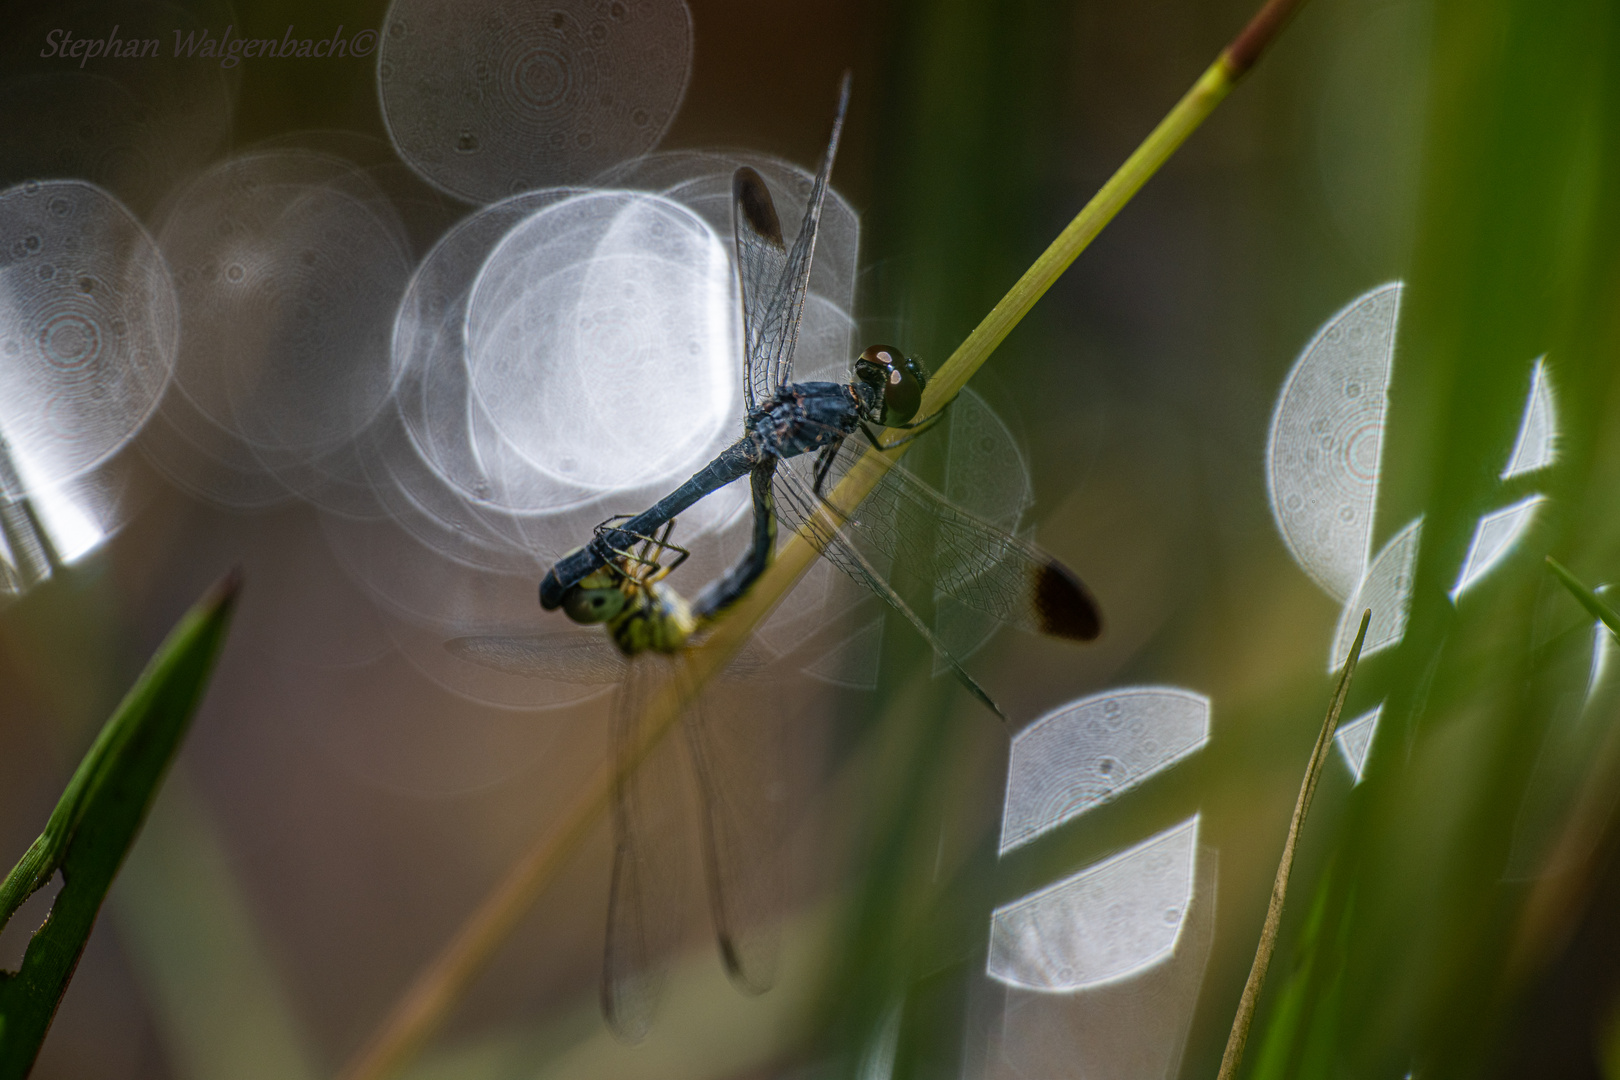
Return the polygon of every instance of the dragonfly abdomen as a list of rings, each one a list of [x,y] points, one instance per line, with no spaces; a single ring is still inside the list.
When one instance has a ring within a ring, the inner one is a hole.
[[[759,459],[760,452],[753,437],[744,436],[728,447],[705,467],[649,509],[611,528],[602,530],[589,544],[566,555],[555,564],[541,582],[539,590],[541,607],[552,611],[562,604],[567,592],[589,574],[611,561],[615,551],[632,547],[643,537],[650,535],[699,499],[750,472]]]
[[[769,565],[773,558],[777,531],[777,522],[772,485],[776,464],[775,457],[766,457],[751,474],[754,526],[750,549],[743,559],[704,589],[692,603],[692,614],[699,624],[707,622],[736,603],[747,593]]]
[[[655,582],[641,594],[640,603],[608,623],[608,631],[621,652],[632,657],[644,652],[673,653],[682,648],[696,629],[697,621],[686,601],[673,591]]]

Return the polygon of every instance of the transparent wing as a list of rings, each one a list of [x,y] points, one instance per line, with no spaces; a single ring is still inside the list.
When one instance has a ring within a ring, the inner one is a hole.
[[[767,350],[761,346],[761,335],[767,323],[769,308],[782,280],[787,258],[779,219],[765,180],[752,167],[741,167],[733,175],[733,229],[744,322],[745,363],[744,382],[746,406],[750,412],[774,392],[769,382]]]
[[[533,635],[482,635],[457,638],[446,642],[445,648],[459,658],[503,673],[558,682],[604,685],[616,682],[626,675],[624,657],[605,635],[558,632]]]
[[[591,685],[609,685],[626,677],[625,657],[604,633],[564,632],[528,635],[478,635],[451,639],[445,643],[446,649],[459,658],[502,673],[557,682]],[[759,678],[768,668],[768,658],[753,642],[745,644],[727,668],[725,676],[735,679]]]
[[[639,1042],[651,1028],[670,958],[678,947],[682,920],[686,912],[686,875],[692,863],[679,772],[679,755],[674,740],[664,739],[643,754],[647,738],[647,706],[665,680],[678,675],[678,665],[666,657],[647,653],[632,663],[613,710],[613,751],[617,774],[611,816],[613,852],[601,992],[603,1014],[615,1034],[627,1042]]]
[[[829,141],[808,199],[798,234],[773,287],[761,290],[757,281],[753,300],[749,298],[748,271],[743,270],[746,355],[746,383],[750,408],[768,399],[791,380],[793,356],[828,179],[834,161],[849,100],[850,76],[847,71],[841,81],[838,103]],[[774,224],[776,250],[781,251],[782,239],[780,225],[761,178],[750,169],[741,169],[734,180],[734,214],[740,265],[744,260],[744,230]],[[743,203],[744,193],[751,199],[764,192],[764,206],[770,208],[769,220],[754,217],[755,202]],[[753,178],[746,186],[741,183],[745,173]],[[761,230],[754,230],[768,241],[770,237]]]
[[[1043,549],[969,513],[897,465],[833,533],[828,535],[827,557],[861,581],[871,574],[851,557],[865,553],[864,563],[888,563],[891,576],[910,576],[978,612],[1027,631],[1083,641],[1093,640],[1101,631],[1101,615],[1093,598],[1070,570]],[[804,465],[796,461],[792,469],[779,470],[776,487],[781,518],[795,529],[810,519],[819,503]],[[822,490],[830,496],[838,478],[863,451],[853,438],[845,443]]]
[[[836,565],[872,590],[908,621],[934,652],[951,670],[964,687],[1005,722],[1006,716],[990,696],[966,671],[957,659],[857,548],[841,539],[834,539],[824,548],[824,554]]]
[[[1023,516],[1034,503],[1028,464],[1012,431],[978,394],[966,387],[952,402],[945,422],[949,431],[944,480],[939,489],[948,499],[977,516],[1016,535],[1030,539],[1030,531],[1023,528]],[[998,628],[997,621],[940,593],[935,598],[932,626],[959,659],[969,657],[988,642]],[[936,661],[935,674],[943,672],[943,663]]]
[[[781,848],[787,814],[781,708],[750,708],[740,694],[722,684],[712,684],[686,715],[683,728],[699,796],[699,820],[710,912],[721,957],[734,983],[746,993],[762,993],[773,984],[777,967],[784,870]]]

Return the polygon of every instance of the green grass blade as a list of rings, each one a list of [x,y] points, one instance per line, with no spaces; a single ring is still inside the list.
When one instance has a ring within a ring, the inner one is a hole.
[[[234,606],[240,582],[234,574],[215,586],[176,626],[84,756],[40,836],[0,885],[0,929],[26,898],[61,871],[64,883],[43,926],[31,938],[19,972],[0,972],[0,1080],[25,1076],[31,1067],[88,938],[101,905],[185,733],[210,676]]]
[[[1567,984],[1577,928],[1601,877],[1596,847],[1564,840],[1608,834],[1614,786],[1600,742],[1601,714],[1580,715],[1592,655],[1575,632],[1560,651],[1542,647],[1546,551],[1613,551],[1620,519],[1614,514],[1616,353],[1613,289],[1620,223],[1620,165],[1612,138],[1620,97],[1616,6],[1592,0],[1550,6],[1518,0],[1443,0],[1424,8],[1432,22],[1416,237],[1400,319],[1376,516],[1391,525],[1423,515],[1422,547],[1411,576],[1413,604],[1402,642],[1359,677],[1368,699],[1385,702],[1379,731],[1335,842],[1322,941],[1335,959],[1318,958],[1306,980],[1315,1020],[1295,1032],[1290,1075],[1402,1076],[1538,1075],[1548,1061],[1547,987]],[[1522,421],[1532,363],[1544,354],[1559,396],[1558,456],[1548,469],[1522,477],[1501,477]],[[1482,517],[1534,491],[1549,496],[1544,514],[1490,575],[1459,596],[1450,595]],[[1609,796],[1581,809],[1588,790]]]
[[[1620,637],[1620,614],[1601,600],[1594,591],[1588,588],[1563,566],[1548,555],[1545,560],[1550,569],[1560,580],[1579,603],[1592,615],[1603,623],[1615,636]]]

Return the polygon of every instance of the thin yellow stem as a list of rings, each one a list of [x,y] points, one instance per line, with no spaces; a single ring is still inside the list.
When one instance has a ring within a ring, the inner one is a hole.
[[[608,805],[614,782],[613,770],[605,766],[597,771],[561,820],[524,853],[435,958],[418,975],[382,1025],[340,1075],[343,1080],[375,1080],[392,1075],[411,1058],[442,1021],[456,1001],[529,909],[569,856],[577,849]]]
[[[1290,823],[1257,949],[1224,1052],[1217,1080],[1234,1080],[1242,1058],[1265,977],[1275,948],[1297,844],[1326,759],[1361,651],[1370,620],[1370,609],[1365,612],[1307,766]]]
[[[927,383],[919,416],[935,415],[951,401],[1007,335],[1094,238],[1226,96],[1234,84],[1231,64],[1224,52],[985,317]],[[834,524],[824,506],[818,522],[808,522],[793,536],[744,601],[729,613],[699,651],[713,651],[716,657],[703,668],[711,672],[728,663],[753,630],[810,567]],[[860,503],[912,444],[907,442],[883,451],[869,449],[837,486],[828,501],[837,506],[851,509]]]
[[[1210,67],[960,345],[929,382],[924,394],[921,416],[933,415],[951,401],[1000,343],[1089,244],[1221,102],[1235,85],[1232,68],[1224,52]]]
[[[1214,63],[928,382],[920,415],[936,414],[954,397],[1025,314],[1104,227],[1225,97],[1270,39],[1298,0],[1270,0],[1246,31]],[[457,998],[607,808],[616,778],[611,768],[598,771],[567,813],[519,860],[430,965],[421,972],[380,1029],[342,1073],[342,1080],[382,1080],[402,1066],[437,1028]],[[687,651],[687,678],[670,681],[652,702],[638,761],[674,726],[694,694],[735,657],[745,641],[813,563],[836,522],[825,506],[790,538],[752,590],[720,620],[704,642]],[[834,505],[851,508],[859,504],[906,449],[904,445],[884,451],[871,450],[847,473],[829,498]],[[1265,33],[1256,37],[1253,28],[1269,18]]]

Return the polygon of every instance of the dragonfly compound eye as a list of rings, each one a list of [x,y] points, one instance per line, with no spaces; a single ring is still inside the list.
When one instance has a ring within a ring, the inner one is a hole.
[[[872,345],[865,350],[855,363],[855,374],[860,381],[881,394],[881,406],[871,419],[886,425],[904,424],[912,419],[920,408],[926,375],[919,363],[889,345]]]
[[[567,590],[562,601],[562,607],[568,618],[577,623],[592,624],[604,622],[619,614],[624,609],[625,599],[623,591],[616,586],[600,587],[587,587],[580,585]]]

